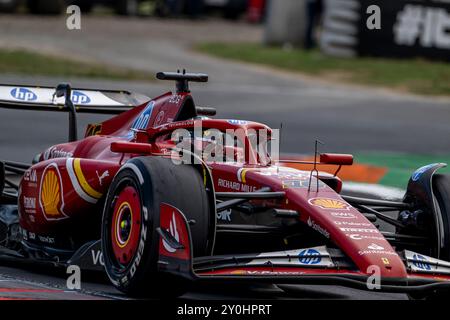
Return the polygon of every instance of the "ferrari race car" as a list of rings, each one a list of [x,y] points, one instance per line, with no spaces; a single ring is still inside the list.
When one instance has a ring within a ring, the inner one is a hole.
[[[0,107],[27,110],[63,111],[69,113],[69,142],[50,147],[34,158],[31,164],[3,161],[0,166],[0,261],[15,260],[66,267],[75,264],[83,270],[105,271],[113,286],[131,296],[178,296],[196,282],[239,282],[342,285],[361,289],[408,293],[415,297],[447,294],[450,286],[450,178],[435,172],[446,164],[431,164],[414,171],[401,202],[341,195],[342,182],[336,175],[341,166],[353,164],[353,156],[316,152],[311,171],[302,171],[284,166],[290,159],[280,160],[270,157],[276,137],[275,131],[260,123],[240,120],[214,119],[215,109],[196,106],[189,89],[189,82],[207,82],[207,74],[157,73],[157,79],[176,81],[176,93],[169,92],[153,99],[131,92],[73,89],[67,83],[54,88],[0,85]],[[76,113],[115,114],[109,120],[88,126],[83,139],[77,139]],[[336,165],[335,175],[319,171],[321,165]],[[13,181],[18,174],[21,178],[20,183]],[[224,138],[232,143],[219,143]]]

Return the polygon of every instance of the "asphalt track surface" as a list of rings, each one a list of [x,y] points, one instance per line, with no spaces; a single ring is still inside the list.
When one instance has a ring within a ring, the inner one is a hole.
[[[0,300],[10,299],[23,300],[40,299],[49,300],[126,300],[130,299],[111,286],[102,274],[82,274],[81,290],[72,291],[67,289],[65,271],[48,268],[44,269],[15,263],[7,263],[1,262],[0,271]],[[406,300],[407,296],[403,294],[385,293],[366,291],[337,286],[289,285],[236,285],[224,283],[218,289],[217,285],[206,284],[198,286],[179,298],[180,301],[211,300],[235,300],[239,299],[254,300],[261,300],[272,299],[276,300],[295,299],[302,299],[365,300]]]
[[[42,20],[25,16],[14,18],[2,16],[0,20],[0,30],[6,30],[0,37],[0,46],[20,47],[90,60],[155,71],[181,68],[210,74],[211,83],[191,86],[197,105],[216,106],[219,117],[260,121],[276,128],[283,122],[283,152],[296,153],[311,152],[316,137],[325,142],[327,151],[340,152],[374,151],[437,154],[450,153],[450,110],[449,101],[399,94],[381,90],[375,91],[357,87],[325,83],[267,69],[231,62],[226,62],[192,52],[190,46],[198,40],[240,40],[257,41],[262,33],[258,28],[239,25],[231,26],[221,22],[173,22],[166,24],[159,21],[94,19],[85,19],[82,31],[70,32],[61,27],[62,19],[47,18]],[[87,275],[82,284],[82,292],[66,291],[64,272],[10,264],[0,266],[0,298],[39,299],[120,299],[124,297],[96,275]],[[67,140],[67,114],[2,110],[0,114],[0,158],[26,162],[30,162],[34,155],[49,146]],[[333,286],[289,286],[289,295],[279,288],[262,286],[239,288],[224,285],[221,289],[205,286],[189,293],[182,298],[191,299],[234,299],[239,298],[284,299],[291,298],[312,299],[406,299],[406,295],[362,291]],[[0,75],[0,83],[52,85],[70,80],[74,86],[96,88],[125,89],[155,96],[173,87],[172,83],[150,82],[146,83],[120,82],[77,79]],[[85,124],[101,121],[104,116],[79,115],[79,133],[84,132]]]

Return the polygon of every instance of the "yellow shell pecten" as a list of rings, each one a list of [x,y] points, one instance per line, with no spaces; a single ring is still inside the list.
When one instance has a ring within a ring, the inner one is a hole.
[[[347,208],[347,204],[339,200],[329,199],[317,199],[315,200],[314,200],[313,204],[319,206],[323,208],[332,209],[345,209]]]
[[[48,216],[60,216],[59,206],[61,201],[61,194],[59,181],[57,173],[53,170],[48,170],[45,175],[42,185],[41,194],[41,202],[43,207],[44,213]]]

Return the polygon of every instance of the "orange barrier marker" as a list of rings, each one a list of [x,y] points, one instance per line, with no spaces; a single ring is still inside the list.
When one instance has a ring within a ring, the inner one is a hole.
[[[354,165],[350,166],[343,166],[338,174],[339,178],[343,180],[366,183],[371,183],[375,184],[379,183],[386,174],[388,172],[388,168],[384,167],[380,167],[366,164],[355,163]],[[308,171],[313,169],[313,165],[308,164],[288,163],[282,163],[281,166],[289,167],[294,168],[300,170],[306,170]],[[337,171],[337,166],[333,165],[318,165],[319,170],[333,174]],[[299,157],[296,159],[292,157],[288,158],[292,160],[305,161],[314,161],[314,157]]]

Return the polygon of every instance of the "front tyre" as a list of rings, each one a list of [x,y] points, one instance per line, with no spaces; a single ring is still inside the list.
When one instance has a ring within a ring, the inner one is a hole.
[[[450,262],[450,176],[448,175],[437,174],[433,176],[433,192],[438,204],[440,213],[442,219],[443,227],[443,246],[441,249],[441,254],[439,258]]]
[[[194,255],[199,256],[210,254],[211,242],[210,226],[211,220],[214,216],[210,211],[208,198],[202,177],[195,167],[184,165],[174,165],[170,159],[154,157],[143,157],[133,159],[126,163],[115,177],[110,187],[105,204],[103,216],[102,231],[102,247],[107,275],[115,287],[130,296],[162,297],[182,295],[187,288],[187,283],[167,275],[158,273],[158,251],[159,237],[155,230],[159,225],[159,210],[162,203],[166,203],[179,209],[185,215],[187,219],[196,222],[190,227],[192,236]]]
[[[443,223],[443,245],[440,256],[437,258],[450,261],[450,175],[437,174],[433,176],[433,191]],[[450,297],[450,292],[447,290],[437,290],[432,292],[409,294],[410,299],[440,300],[444,299],[448,300]]]

